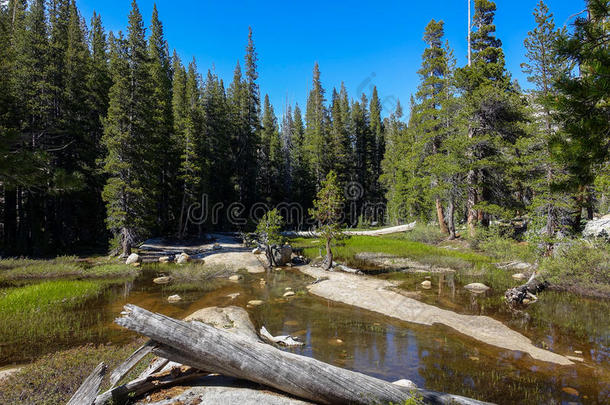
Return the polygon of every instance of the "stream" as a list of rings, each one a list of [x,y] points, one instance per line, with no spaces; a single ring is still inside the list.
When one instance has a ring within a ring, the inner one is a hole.
[[[464,336],[443,325],[423,326],[400,321],[375,313],[330,301],[308,294],[305,286],[313,280],[295,269],[283,269],[261,274],[247,274],[238,282],[223,280],[214,281],[196,291],[178,292],[183,299],[175,304],[167,303],[167,297],[177,293],[166,286],[154,284],[151,280],[163,270],[159,264],[144,265],[142,273],[133,281],[108,283],[106,292],[98,298],[75,309],[80,315],[81,322],[62,338],[51,341],[9,342],[0,335],[0,367],[28,362],[45,354],[88,343],[107,343],[120,344],[131,340],[135,335],[112,324],[125,303],[129,303],[179,319],[203,307],[235,305],[246,307],[256,327],[264,326],[274,335],[288,334],[299,337],[306,345],[291,351],[332,364],[391,381],[406,378],[425,388],[467,396],[501,404],[518,403],[533,404],[566,403],[610,404],[610,302],[578,297],[568,293],[544,292],[536,303],[523,310],[509,310],[502,302],[502,292],[491,290],[483,294],[475,295],[465,290],[453,274],[432,274],[433,289],[425,290],[419,287],[423,274],[405,278],[402,289],[421,301],[460,313],[491,316],[531,339],[535,345],[563,354],[570,353],[584,360],[571,366],[560,366],[535,360],[522,353],[499,349]],[[253,299],[264,300],[261,306],[246,305]],[[296,292],[295,296],[283,298],[287,287]],[[387,273],[377,277],[391,277]]]

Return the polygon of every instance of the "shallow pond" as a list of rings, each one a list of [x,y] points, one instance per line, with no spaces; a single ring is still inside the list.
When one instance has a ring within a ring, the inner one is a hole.
[[[259,275],[246,275],[239,282],[221,281],[204,286],[200,291],[178,292],[184,299],[176,304],[167,303],[167,296],[177,293],[170,286],[156,285],[151,280],[163,269],[159,265],[148,265],[135,281],[108,284],[106,293],[74,310],[82,315],[80,323],[69,333],[52,341],[10,342],[0,335],[0,366],[27,361],[46,353],[89,342],[118,343],[130,340],[134,336],[111,323],[126,303],[132,303],[153,311],[180,318],[198,309],[215,305],[223,306],[234,305],[246,307],[248,300],[261,299],[265,304],[247,309],[256,327],[265,326],[273,335],[288,334],[300,337],[306,344],[294,352],[391,381],[405,377],[426,388],[469,396],[497,403],[608,403],[610,392],[609,338],[608,302],[581,299],[568,294],[545,292],[539,301],[523,311],[509,311],[501,302],[499,293],[491,291],[482,295],[473,295],[462,288],[459,280],[451,275],[432,275],[432,290],[420,290],[419,285],[425,275],[402,276],[404,292],[426,302],[459,312],[493,316],[529,337],[536,344],[558,352],[583,357],[584,363],[563,367],[533,360],[521,353],[498,349],[459,334],[446,327],[414,325],[360,309],[328,301],[308,294],[305,286],[312,280],[297,270],[287,269]],[[289,286],[297,295],[287,298],[281,297]]]

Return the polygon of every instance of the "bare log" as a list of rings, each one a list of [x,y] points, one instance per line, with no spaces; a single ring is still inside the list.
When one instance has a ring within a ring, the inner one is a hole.
[[[536,273],[534,272],[528,281],[528,282],[520,286],[508,289],[505,293],[505,297],[508,304],[523,304],[525,299],[531,300],[535,301],[537,299],[536,294],[541,291],[547,288],[549,284],[547,281],[541,281],[536,278]]]
[[[401,403],[417,395],[411,391],[388,382],[355,372],[327,364],[314,359],[279,350],[271,346],[242,339],[232,334],[205,324],[193,324],[173,319],[160,314],[153,313],[133,305],[126,305],[124,315],[115,321],[119,325],[147,336],[157,342],[159,346],[154,352],[172,360],[178,361],[198,369],[257,382],[300,397],[324,404],[356,404]],[[448,403],[446,398],[451,398],[452,403],[476,404],[481,402],[457,396],[420,391],[428,403]]]
[[[67,405],[90,405],[94,403],[107,368],[104,363],[100,363],[94,370],[85,380],[68,402]]]
[[[169,361],[168,359],[160,357],[158,357],[150,363],[148,367],[138,376],[138,379],[147,377],[157,372],[167,365]]]
[[[139,348],[133,353],[121,364],[111,373],[110,378],[111,387],[113,387],[123,378],[147,355],[152,352],[152,347],[155,345],[149,340],[148,342]]]
[[[177,384],[186,382],[203,376],[208,374],[192,368],[184,366],[185,367],[175,367],[167,372],[151,375],[143,378],[139,378],[123,385],[111,389],[101,394],[95,398],[94,405],[111,404],[120,404],[124,403],[130,398],[136,397],[152,390],[165,388]]]

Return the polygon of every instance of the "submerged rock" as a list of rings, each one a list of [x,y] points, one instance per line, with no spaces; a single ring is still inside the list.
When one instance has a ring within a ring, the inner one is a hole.
[[[142,262],[140,256],[136,253],[131,253],[127,258],[125,264],[130,264]]]
[[[167,276],[161,276],[163,277],[158,277],[153,279],[153,283],[158,284],[166,284],[170,282],[171,281],[171,277]]]
[[[252,300],[248,301],[248,304],[252,306],[259,306],[263,304],[265,302],[262,300]]]
[[[171,303],[175,303],[181,301],[182,298],[179,295],[175,294],[177,295],[172,295],[167,298],[168,302]]]
[[[426,280],[424,281],[419,285],[423,286],[421,287],[425,289],[430,289],[431,287],[431,282],[430,280]]]
[[[485,285],[486,284],[478,283],[471,283],[466,285],[463,287],[473,292],[482,292],[486,291],[491,288]]]

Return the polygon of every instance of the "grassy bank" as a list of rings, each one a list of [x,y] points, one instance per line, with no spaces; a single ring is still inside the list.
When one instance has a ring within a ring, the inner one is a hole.
[[[26,366],[3,381],[0,391],[0,404],[22,404],[26,405],[43,404],[48,405],[65,404],[84,380],[99,363],[104,362],[111,371],[128,357],[143,341],[139,339],[127,345],[102,345],[96,346],[90,345],[47,355]],[[143,361],[126,377],[125,381],[136,377],[147,365],[147,361]],[[108,372],[102,385],[102,390],[109,389]]]
[[[120,263],[115,260],[101,257],[82,260],[74,256],[62,256],[49,260],[40,260],[19,258],[17,259],[4,259],[0,260],[0,284],[7,284],[45,279],[106,278],[134,277],[138,272],[137,268]]]
[[[363,268],[367,264],[355,256],[359,253],[380,253],[408,258],[423,264],[438,267],[446,267],[456,270],[462,282],[482,282],[497,289],[510,287],[516,285],[510,274],[520,272],[520,270],[500,270],[493,264],[499,262],[520,261],[532,264],[538,264],[538,273],[552,284],[554,289],[574,292],[582,295],[596,297],[610,297],[610,244],[598,241],[568,240],[557,246],[553,257],[542,257],[534,245],[499,236],[492,231],[487,232],[481,231],[475,239],[449,241],[434,227],[418,226],[414,230],[402,233],[382,236],[352,236],[336,242],[333,251],[337,260],[350,266]],[[321,254],[325,254],[324,244],[321,239],[303,238],[295,238],[290,241],[297,248],[303,249],[304,255],[314,260]]]
[[[218,278],[226,277],[234,273],[227,266],[209,265],[204,263],[192,262],[182,265],[167,265],[167,272],[172,278],[172,283],[167,286],[168,290],[177,292],[194,291],[205,291],[216,288],[219,282]]]

